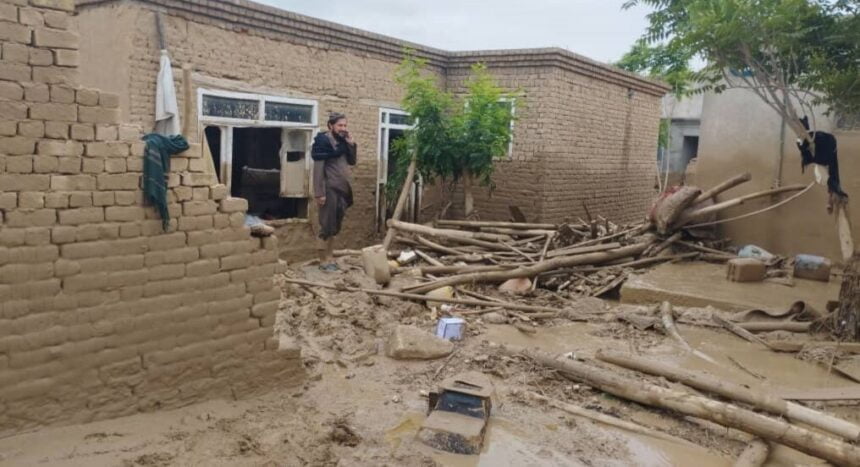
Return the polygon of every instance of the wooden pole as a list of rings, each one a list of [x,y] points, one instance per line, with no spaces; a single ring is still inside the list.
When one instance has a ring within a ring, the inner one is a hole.
[[[407,200],[413,181],[416,169],[416,160],[414,156],[409,164],[405,181],[400,193],[392,218],[394,221],[399,220]],[[395,235],[395,230],[389,227],[384,238],[382,246],[384,251],[387,252]]]
[[[767,444],[760,439],[755,439],[748,445],[738,458],[733,465],[735,467],[761,467],[767,460],[769,453],[769,448]]]
[[[526,305],[510,302],[477,300],[465,299],[428,297],[422,294],[407,293],[361,288],[341,287],[317,282],[288,278],[284,278],[284,282],[289,283],[306,286],[310,286],[349,292],[362,292],[372,295],[380,295],[412,300],[425,301],[466,305],[492,307],[502,307],[507,309],[516,310],[527,312],[546,312],[557,313],[561,310],[555,308],[540,306]]]
[[[478,272],[453,276],[442,279],[415,289],[415,293],[425,293],[433,289],[449,285],[458,285],[466,283],[493,282],[501,282],[512,278],[533,277],[543,272],[579,265],[603,263],[615,259],[641,254],[651,242],[643,242],[604,252],[599,252],[575,256],[557,258],[540,262],[527,266],[522,266],[512,270],[492,272]]]
[[[807,187],[804,185],[793,185],[789,186],[757,192],[736,198],[695,210],[687,210],[682,213],[673,225],[676,229],[692,222],[702,220],[712,214],[737,206],[741,205],[748,201],[763,197],[771,196],[782,193],[793,192],[802,190]]]
[[[717,362],[707,355],[702,352],[692,348],[682,336],[681,336],[674,323],[673,310],[672,305],[668,302],[663,302],[660,309],[662,325],[667,334],[673,338],[681,347],[699,357],[712,363],[717,364]]]
[[[725,426],[738,429],[767,440],[779,443],[838,465],[860,466],[860,448],[826,435],[726,403],[717,401],[703,396],[666,388],[635,379],[621,376],[611,371],[571,359],[559,360],[548,354],[539,351],[500,346],[501,352],[511,355],[521,354],[543,365],[557,370],[567,378],[585,383],[604,392],[645,405],[677,411],[682,414],[704,419]]]
[[[701,203],[709,199],[713,198],[717,195],[734,187],[749,181],[751,179],[751,175],[748,171],[747,173],[740,174],[727,180],[712,188],[702,193],[693,201],[693,205]]]
[[[484,227],[517,229],[528,230],[532,229],[547,230],[556,230],[558,226],[556,224],[542,223],[525,223],[507,222],[485,221],[444,220],[439,220],[434,223],[441,227],[463,227],[480,228]]]
[[[532,391],[527,391],[526,395],[530,398],[544,403],[551,407],[561,410],[570,414],[587,418],[604,424],[631,432],[667,441],[692,446],[696,446],[686,440],[670,435],[666,433],[602,413],[541,395]]]
[[[602,350],[597,353],[597,359],[626,368],[666,378],[672,381],[679,382],[696,389],[718,395],[727,399],[745,403],[775,415],[784,416],[796,422],[800,422],[852,441],[860,439],[860,427],[852,423],[822,412],[816,411],[807,407],[775,397],[761,390],[719,379],[707,373],[692,371],[646,358],[611,350]]]
[[[588,253],[611,250],[613,249],[620,248],[622,245],[616,242],[588,246],[574,247],[566,247],[549,251],[546,255],[547,258],[553,258],[561,256],[571,256]]]

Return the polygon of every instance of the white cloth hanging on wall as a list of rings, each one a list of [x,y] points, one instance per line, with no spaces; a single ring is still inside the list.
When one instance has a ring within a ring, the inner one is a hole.
[[[170,59],[166,50],[162,50],[160,60],[160,68],[157,79],[156,99],[155,120],[156,118],[155,132],[164,135],[172,135],[181,134],[181,126],[172,70]]]

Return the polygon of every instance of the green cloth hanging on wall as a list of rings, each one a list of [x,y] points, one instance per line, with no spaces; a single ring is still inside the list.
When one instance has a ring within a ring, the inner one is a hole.
[[[190,147],[187,141],[182,135],[165,136],[155,133],[146,134],[142,139],[146,144],[143,168],[144,175],[143,188],[145,200],[155,206],[162,219],[163,230],[167,231],[169,223],[169,214],[167,206],[167,187],[166,176],[170,170],[170,156],[185,151]]]

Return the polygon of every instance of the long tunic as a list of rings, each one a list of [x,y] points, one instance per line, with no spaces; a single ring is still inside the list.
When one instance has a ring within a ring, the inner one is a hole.
[[[357,145],[351,145],[340,139],[335,138],[329,133],[320,133],[315,137],[312,149],[312,157],[314,161],[313,178],[314,194],[316,198],[325,197],[327,202],[319,208],[320,238],[327,239],[336,235],[340,230],[345,212],[353,203],[353,194],[351,186],[351,170],[349,166],[354,166],[357,162]]]

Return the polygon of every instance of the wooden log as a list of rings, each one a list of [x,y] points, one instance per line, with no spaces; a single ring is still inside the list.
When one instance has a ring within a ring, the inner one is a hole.
[[[399,221],[401,215],[406,203],[413,181],[414,176],[416,169],[416,158],[413,156],[410,162],[405,180],[392,216],[392,220]],[[382,244],[382,249],[387,253],[395,234],[395,230],[389,227]]]
[[[414,249],[415,253],[422,259],[433,266],[441,267],[445,267],[445,264],[431,257],[425,253],[420,250]]]
[[[556,233],[547,235],[545,243],[540,255],[538,262],[541,262],[545,260],[548,252],[548,249],[552,241],[556,234]],[[539,281],[539,277],[537,276],[532,280],[531,291],[535,290],[537,286]]]
[[[466,253],[461,250],[439,244],[431,241],[421,236],[417,236],[417,241],[418,243],[434,250],[438,252],[447,254],[452,255],[461,255]]]
[[[770,343],[762,339],[736,324],[724,319],[716,314],[712,314],[712,320],[734,334],[752,343],[756,343],[764,346],[770,349],[771,347]]]
[[[676,261],[682,259],[691,259],[700,255],[697,253],[686,253],[674,255],[640,259],[616,264],[611,262],[601,266],[591,266],[576,268],[562,269],[541,274],[542,277],[578,273],[587,273],[610,269],[625,268],[632,268],[650,265],[656,263]]]
[[[433,274],[431,275],[458,274],[476,272],[502,271],[516,269],[517,265],[514,264],[510,265],[472,265],[460,266],[456,265],[446,266],[427,266],[414,268],[404,267],[395,268],[393,272],[400,273],[412,270],[416,270],[422,275]]]
[[[609,426],[619,428],[634,433],[662,440],[692,446],[696,446],[686,440],[668,434],[660,431],[592,410],[541,395],[532,391],[526,391],[525,394],[531,399],[542,402],[551,407],[561,410],[570,414],[587,418]]]
[[[547,258],[553,258],[561,256],[571,256],[588,253],[604,251],[620,248],[622,245],[616,242],[611,243],[601,244],[581,247],[567,247],[549,251],[546,255]]]
[[[626,368],[666,378],[672,381],[682,383],[695,389],[715,394],[730,400],[742,402],[775,415],[784,416],[793,421],[803,423],[852,441],[860,439],[860,427],[852,423],[822,412],[817,411],[773,396],[761,389],[733,383],[706,373],[693,371],[642,357],[611,350],[602,350],[597,353],[597,359]]]
[[[769,449],[768,444],[760,439],[755,439],[747,446],[732,466],[737,467],[761,467],[767,460],[769,453]]]
[[[571,359],[559,360],[543,352],[503,346],[499,346],[501,352],[510,355],[522,354],[543,365],[557,370],[567,378],[584,383],[615,396],[650,406],[671,410],[687,415],[711,421],[724,426],[741,430],[766,440],[779,443],[838,465],[860,466],[860,448],[832,437],[727,403],[718,401],[699,395],[662,387],[636,379],[621,376],[611,371]]]
[[[439,238],[458,239],[462,238],[480,240],[491,242],[497,242],[512,241],[511,237],[507,235],[452,229],[440,229],[423,225],[404,222],[392,219],[387,222],[389,226],[401,231],[407,232]]]
[[[833,347],[841,352],[852,353],[860,353],[860,343],[856,343],[833,341],[813,341],[801,342],[779,341],[771,341],[767,343],[772,350],[784,352],[798,352],[807,346],[814,347]]]
[[[462,299],[438,297],[432,297],[431,301],[435,302],[477,306],[494,307],[502,307],[508,309],[529,312],[546,312],[557,313],[560,309],[542,306],[526,305],[510,302]],[[412,300],[427,301],[428,297],[422,294],[407,293],[361,288],[335,286],[327,284],[316,282],[297,279],[284,278],[284,282],[302,285],[324,288],[349,292],[362,292],[372,295],[379,295]]]
[[[694,201],[694,205],[701,203],[709,199],[713,198],[719,194],[739,185],[751,180],[751,174],[748,172],[740,174],[725,181],[708,190],[701,193]]]
[[[644,256],[654,257],[667,248],[675,242],[681,238],[682,232],[676,232],[676,233],[667,238],[659,244],[651,248],[644,253]]]
[[[493,227],[481,227],[480,230],[482,232],[500,234],[512,236],[545,236],[555,234],[556,230],[540,229],[517,229]]]
[[[441,287],[449,285],[457,285],[467,283],[500,282],[514,278],[527,277],[531,278],[543,272],[577,265],[602,263],[614,259],[641,254],[651,242],[643,242],[604,252],[600,252],[568,257],[563,257],[547,260],[527,266],[522,266],[512,270],[492,272],[478,272],[453,276],[428,284],[416,289],[415,292],[422,293]]]
[[[727,259],[736,258],[737,256],[733,254],[715,249],[702,246],[692,242],[684,241],[680,240],[675,243],[689,248],[695,250],[705,253],[716,255],[721,255],[726,257]]]
[[[508,250],[508,248],[497,242],[501,241],[510,240],[510,237],[494,234],[445,229],[437,229],[421,225],[389,220],[388,222],[389,228],[395,229],[406,232],[446,239],[460,243],[482,247],[491,250]],[[477,238],[492,238],[492,240],[485,240]]]
[[[505,228],[527,230],[531,229],[552,230],[556,230],[558,226],[556,224],[542,223],[528,223],[506,222],[484,221],[447,220],[439,220],[434,223],[438,226],[453,227],[462,227],[479,228],[486,227]]]
[[[687,224],[702,220],[715,213],[737,206],[741,205],[748,201],[763,197],[771,196],[783,193],[799,191],[804,189],[807,185],[791,185],[788,186],[767,190],[757,192],[729,200],[706,207],[693,210],[688,210],[681,214],[674,224],[676,228],[682,227]]]
[[[717,364],[716,361],[706,354],[691,347],[683,337],[681,336],[674,323],[673,309],[671,304],[668,302],[663,302],[660,308],[661,320],[663,327],[667,334],[675,340],[681,347],[699,357],[712,363]]]
[[[772,321],[762,321],[760,322],[748,322],[738,323],[738,326],[750,332],[762,332],[779,331],[779,330],[791,332],[806,332],[810,329],[811,322]]]

